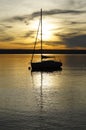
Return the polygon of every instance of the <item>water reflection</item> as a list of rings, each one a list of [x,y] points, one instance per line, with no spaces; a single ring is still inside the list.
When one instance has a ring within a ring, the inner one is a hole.
[[[28,55],[0,55],[0,130],[4,129],[4,130],[8,129],[9,130],[19,130],[21,129],[26,130],[30,129],[31,130],[58,130],[73,130],[86,129],[86,76],[86,55],[82,56],[78,55],[78,56],[61,55],[62,60],[63,64],[63,70],[59,72],[46,73],[46,72],[41,73],[39,72],[32,72],[32,76],[30,71],[28,69],[28,58],[30,61],[30,56]],[[82,70],[82,64],[84,64],[85,65]],[[72,60],[70,59],[73,58]]]
[[[85,77],[83,77],[83,72],[79,74],[77,74],[77,71],[73,70],[72,70],[70,74],[67,70],[68,73],[65,73],[65,71],[59,72],[48,73],[42,72],[44,73],[37,72],[33,72],[32,74],[34,85],[35,92],[37,99],[37,103],[40,104],[40,108],[43,108],[44,111],[51,111],[55,110],[60,111],[71,111],[73,107],[74,109],[78,108],[80,109],[79,105],[81,101],[82,102],[81,109],[85,107],[83,106],[85,101],[83,100],[85,98],[84,92],[82,92],[82,88],[79,86],[83,86],[83,90],[86,91],[84,86],[85,82]],[[78,78],[75,77],[77,76]],[[81,83],[80,81],[81,79]],[[81,98],[83,97],[83,99]]]
[[[51,109],[54,109],[57,99],[58,96],[60,97],[60,95],[57,95],[55,94],[57,93],[61,90],[59,89],[62,81],[61,80],[61,72],[48,73],[44,72],[33,72],[32,75],[32,81],[34,92],[35,97],[36,95],[36,101],[39,107],[41,112],[46,111],[48,111],[50,108],[51,106]],[[60,99],[59,97],[58,100]]]
[[[49,73],[41,72],[34,72],[32,73],[34,88],[34,93],[36,96],[36,101],[38,105],[39,124],[40,130],[43,129],[47,128],[48,130],[48,126],[49,124],[52,129],[57,128],[66,130],[73,129],[78,126],[80,121],[81,123],[79,124],[83,125],[85,118],[84,113],[85,115],[85,109],[86,103],[85,105],[86,94],[85,96],[86,88],[82,85],[79,84],[81,83],[81,84],[85,83],[85,79],[81,79],[83,80],[80,82],[81,77],[78,76],[78,80],[76,77],[76,73],[74,70],[71,76],[69,73],[66,73],[65,75],[64,71],[60,72]],[[81,87],[79,86],[83,86],[83,90]],[[83,126],[79,126],[80,128]],[[54,122],[55,126],[53,124]]]

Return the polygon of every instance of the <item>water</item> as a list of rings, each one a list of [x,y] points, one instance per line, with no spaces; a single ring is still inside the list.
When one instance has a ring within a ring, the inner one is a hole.
[[[56,57],[61,59],[63,63],[63,67],[62,71],[59,71],[51,73],[45,73],[35,72],[31,73],[28,69],[29,64],[31,56],[32,55],[0,55],[0,130],[86,130],[86,55],[56,55]],[[40,57],[38,56],[37,55],[36,60]]]

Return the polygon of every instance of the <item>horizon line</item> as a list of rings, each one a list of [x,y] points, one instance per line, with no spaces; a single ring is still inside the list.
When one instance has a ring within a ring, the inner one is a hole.
[[[78,49],[43,49],[42,52],[44,54],[86,54],[86,50],[80,49],[76,50]],[[0,54],[32,54],[34,50],[32,49],[0,49]],[[34,53],[36,54],[40,54],[41,52],[41,50],[40,49],[36,49]]]

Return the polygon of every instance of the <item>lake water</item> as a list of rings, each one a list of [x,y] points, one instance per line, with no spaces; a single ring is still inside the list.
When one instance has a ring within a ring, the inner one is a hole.
[[[32,72],[28,69],[31,57],[31,55],[2,55],[1,53],[0,58],[0,130],[86,130],[86,55],[56,55],[56,59],[60,58],[63,63],[62,71],[58,71],[50,73],[43,72],[43,73],[39,72],[35,72],[31,73]],[[36,55],[36,60],[38,60],[40,55]]]

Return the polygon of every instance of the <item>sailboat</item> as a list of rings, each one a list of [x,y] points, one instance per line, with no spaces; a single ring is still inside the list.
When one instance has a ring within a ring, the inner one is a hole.
[[[42,36],[42,8],[41,10],[40,17],[41,15],[38,28],[37,33],[36,40],[34,46],[32,57],[31,60],[31,70],[34,71],[51,71],[62,70],[61,65],[62,67],[62,62],[48,59],[49,60],[42,60],[45,58],[51,58],[48,56],[44,56],[42,53],[42,43],[43,45]],[[35,53],[34,52],[35,52],[35,48],[38,34],[39,28],[40,25],[41,27],[41,39],[40,43],[41,51],[41,61],[37,62],[33,62],[33,58]]]

